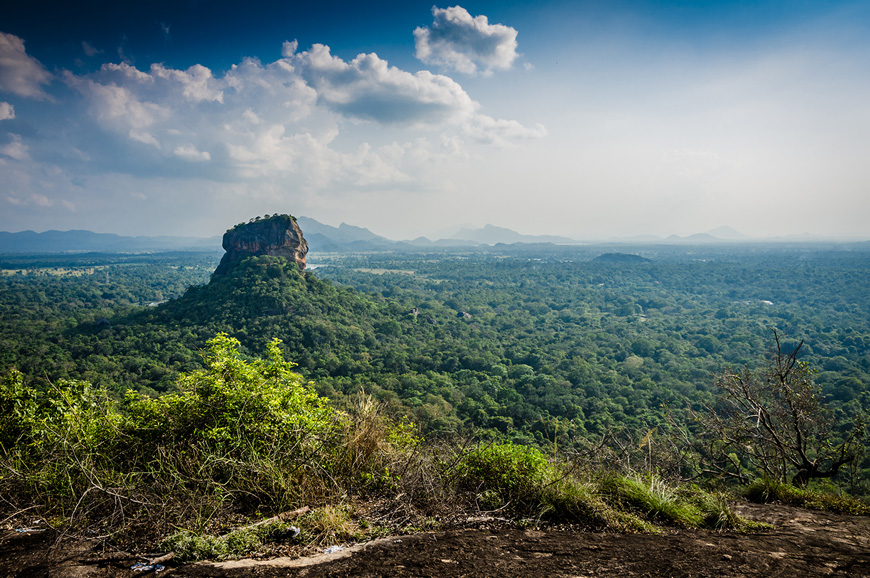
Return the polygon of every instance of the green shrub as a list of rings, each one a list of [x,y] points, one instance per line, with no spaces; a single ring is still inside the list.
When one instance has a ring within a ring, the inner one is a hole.
[[[175,558],[181,562],[187,562],[203,560],[219,560],[224,559],[230,555],[229,548],[227,541],[216,536],[203,535],[187,530],[180,530],[168,536],[161,544],[161,548],[175,552]]]
[[[542,491],[547,480],[555,477],[552,467],[545,455],[535,448],[511,444],[484,445],[462,457],[457,469],[457,481],[460,489],[471,492],[475,495],[480,507],[487,510],[509,509],[518,513],[535,513],[542,505]]]
[[[161,549],[175,552],[175,558],[182,562],[190,562],[204,560],[220,560],[245,556],[255,553],[263,548],[266,544],[287,538],[293,534],[289,532],[290,525],[282,522],[272,522],[237,529],[223,535],[214,535],[186,530],[179,530],[166,537],[160,544]]]
[[[743,494],[748,500],[758,503],[768,503],[775,502],[787,505],[854,515],[870,515],[870,506],[865,502],[844,493],[832,485],[817,484],[817,487],[801,488],[769,478],[758,478],[744,488]]]
[[[186,444],[194,440],[208,440],[231,446],[253,445],[263,447],[289,440],[315,440],[332,425],[334,415],[325,398],[317,396],[312,383],[306,383],[300,375],[292,371],[294,364],[285,360],[277,338],[268,344],[268,358],[246,362],[239,353],[240,341],[221,333],[208,342],[208,349],[204,357],[207,368],[182,375],[176,384],[180,391],[152,399],[131,391],[126,394],[126,406],[130,416],[130,434],[143,439]]]
[[[509,444],[480,446],[461,458],[457,470],[458,489],[472,494],[479,508],[493,511],[497,510],[515,516],[583,524],[593,528],[616,528],[626,530],[650,530],[651,526],[633,515],[616,511],[598,496],[596,485],[587,480],[579,479],[574,470],[565,464],[556,464],[540,451],[532,447]]]

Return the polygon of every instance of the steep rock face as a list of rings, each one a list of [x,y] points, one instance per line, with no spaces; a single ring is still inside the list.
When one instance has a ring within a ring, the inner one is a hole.
[[[301,271],[305,269],[308,247],[301,230],[294,218],[289,215],[276,215],[269,218],[238,225],[227,231],[223,237],[222,246],[226,252],[215,272],[216,276],[225,273],[237,262],[246,257],[265,255],[281,256],[298,265]]]

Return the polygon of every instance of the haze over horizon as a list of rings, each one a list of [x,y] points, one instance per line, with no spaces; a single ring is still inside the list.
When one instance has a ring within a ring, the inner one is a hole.
[[[870,2],[533,2],[436,4],[430,2],[316,3],[216,0],[206,2],[158,0],[146,5],[110,6],[93,0],[75,4],[37,1],[4,7],[0,28],[0,231],[86,229],[103,233],[210,237],[251,216],[287,212],[335,225],[343,221],[394,239],[408,239],[471,223],[480,228],[489,223],[530,235],[557,235],[578,239],[702,233],[726,225],[752,237],[801,235],[870,237],[870,104]]]

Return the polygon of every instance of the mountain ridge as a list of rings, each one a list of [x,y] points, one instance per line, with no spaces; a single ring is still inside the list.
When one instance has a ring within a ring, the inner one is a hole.
[[[313,253],[435,249],[521,244],[587,245],[604,244],[632,244],[645,245],[668,244],[701,245],[743,243],[771,243],[868,242],[862,238],[837,238],[817,236],[809,234],[765,237],[750,237],[728,226],[721,226],[704,233],[698,233],[682,236],[674,234],[667,237],[648,235],[583,240],[551,235],[526,235],[511,229],[490,224],[477,228],[466,225],[448,237],[433,240],[424,236],[406,240],[394,240],[375,233],[369,229],[343,222],[337,227],[327,225],[309,217],[299,216],[297,220]],[[17,232],[0,231],[0,253],[56,253],[87,252],[128,253],[170,251],[221,251],[221,237],[151,236],[125,236],[112,233],[101,233],[80,229],[65,231],[51,229],[43,232],[29,230]]]

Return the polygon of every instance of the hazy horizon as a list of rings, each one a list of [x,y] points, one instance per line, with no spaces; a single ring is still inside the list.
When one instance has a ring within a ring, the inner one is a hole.
[[[639,235],[596,237],[559,237],[582,244],[635,243],[641,244],[667,242],[675,237],[685,241],[695,237],[710,235],[721,243],[760,243],[772,241],[777,242],[861,242],[870,241],[870,237],[852,236],[817,236],[808,233],[761,237],[745,235],[726,224],[707,231],[699,231],[685,235]],[[534,235],[488,223],[480,227],[469,224],[459,225],[444,228],[429,235],[417,235],[410,237],[398,238],[380,234],[377,230],[372,230],[363,224],[342,222],[338,223],[325,223],[304,215],[299,215],[300,218],[315,220],[322,225],[326,225],[337,229],[344,225],[367,229],[371,233],[395,242],[409,242],[424,237],[432,241],[440,241],[454,239],[486,243],[474,238],[473,234],[487,231],[490,227],[526,237],[558,237],[549,235]],[[88,229],[69,229],[65,230],[51,229],[36,231],[27,229],[18,231],[0,231],[0,233],[18,233],[33,232],[39,234],[53,231],[63,233],[82,231],[91,233],[117,235],[124,237],[135,237],[139,236],[147,238],[172,237],[206,240],[211,238],[220,239],[224,231],[220,231],[206,235],[133,235],[115,231],[96,231]],[[473,235],[460,235],[463,231]],[[302,226],[304,235],[307,227]],[[509,243],[512,241],[496,241]]]
[[[0,231],[88,230],[128,235],[211,237],[252,216],[278,212],[308,216],[333,227],[344,221],[392,239],[409,239],[472,223],[475,228],[491,224],[524,234],[593,239],[699,234],[727,226],[753,238],[792,235],[869,238],[870,128],[870,2],[791,3],[785,2],[464,2],[459,5],[407,2],[295,4],[271,1],[184,3],[161,1],[104,10],[105,3],[25,2],[5,8],[0,30]]]

